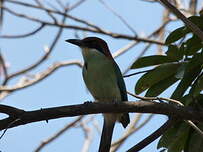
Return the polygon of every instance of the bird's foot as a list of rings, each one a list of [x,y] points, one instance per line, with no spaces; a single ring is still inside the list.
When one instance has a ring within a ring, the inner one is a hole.
[[[93,103],[92,101],[85,101],[84,104],[87,105]]]
[[[162,101],[158,96],[157,98],[160,103],[164,103],[163,99]]]
[[[118,106],[119,102],[117,100],[113,100],[112,103],[115,105],[113,106]]]

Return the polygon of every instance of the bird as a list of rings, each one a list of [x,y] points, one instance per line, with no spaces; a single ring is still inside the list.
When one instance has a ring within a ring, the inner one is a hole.
[[[82,56],[83,56],[84,64],[82,71],[83,79],[85,83],[87,88],[91,94],[94,98],[96,102],[119,102],[128,101],[125,83],[118,65],[114,60],[110,52],[109,48],[107,44],[103,39],[96,37],[87,37],[83,39],[70,39],[64,40],[81,48]],[[102,133],[100,141],[99,152],[109,152],[110,150],[113,131],[116,121],[120,122],[125,129],[130,122],[129,114],[127,113],[116,114],[110,113],[103,114],[104,118]]]

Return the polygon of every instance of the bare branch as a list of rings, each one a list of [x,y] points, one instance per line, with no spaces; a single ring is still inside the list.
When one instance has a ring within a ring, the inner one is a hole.
[[[122,55],[129,50],[135,46],[138,42],[134,41],[127,44],[127,45],[121,48],[115,52],[113,54],[114,59],[115,58],[121,55]]]
[[[71,15],[60,11],[54,10],[47,8],[43,7],[45,8],[42,8],[38,6],[27,3],[22,2],[18,1],[8,0],[8,2],[9,2],[20,5],[33,8],[42,10],[43,12],[44,10],[55,14],[62,15],[60,16],[66,17],[78,22],[86,25],[96,29],[99,30],[100,30],[100,27],[97,26],[89,22],[88,22],[85,20],[72,16]],[[70,11],[72,7],[71,6],[68,8],[68,12]],[[21,17],[22,13],[21,15],[19,14],[21,16],[18,16],[16,12],[15,11],[16,15],[16,16]],[[83,1],[85,0],[81,0]]]
[[[70,6],[69,10],[72,10],[76,8],[86,1],[87,0],[80,0]]]
[[[58,69],[65,66],[76,65],[80,67],[82,67],[82,63],[80,61],[76,60],[71,60],[73,61],[69,61],[59,62],[54,64],[48,68],[44,71],[34,75],[33,78],[34,79],[25,79],[22,81],[21,81],[14,86],[11,87],[7,86],[0,86],[0,91],[8,91],[10,92],[25,88],[35,84],[39,82],[44,79],[50,75]]]
[[[0,68],[3,68],[1,69],[0,70],[3,70],[1,71],[0,72],[2,72],[4,76],[4,81],[8,78],[8,74],[6,65],[6,61],[4,60],[4,56],[3,58],[1,51],[0,54]]]
[[[4,0],[0,0],[0,30],[1,30],[3,22],[4,12],[3,8],[2,8],[4,4]]]
[[[77,123],[82,120],[83,116],[79,116],[81,117],[76,118],[73,122],[69,123],[63,128],[53,135],[44,141],[42,141],[42,143],[36,148],[35,152],[39,152],[40,151],[46,146],[55,140],[59,137],[69,129],[75,126],[76,124]]]
[[[72,29],[86,31],[95,33],[102,34],[110,36],[114,38],[119,38],[123,39],[139,41],[140,42],[151,43],[161,45],[166,45],[162,42],[160,42],[155,40],[151,40],[146,38],[142,38],[135,36],[127,35],[125,34],[115,33],[101,29],[100,30],[91,28],[84,27],[73,25],[69,25],[58,23],[57,24],[50,22],[44,21],[37,18],[32,17],[28,16],[24,15],[26,14],[21,14],[14,11],[8,8],[4,7],[4,10],[16,16],[24,18],[38,23],[42,23],[50,26],[56,26],[58,27]]]
[[[6,80],[4,81],[7,81],[12,78],[18,75],[24,74],[25,73],[31,70],[32,70],[37,67],[47,59],[53,50],[61,35],[63,31],[63,28],[61,27],[56,35],[52,43],[51,44],[49,51],[46,52],[44,56],[41,57],[38,61],[26,68],[22,70],[12,74],[8,76]],[[65,17],[62,19],[62,23],[64,23],[66,18]],[[46,24],[41,23],[44,25]],[[64,11],[67,12],[67,10]]]
[[[84,132],[85,138],[81,152],[89,152],[89,149],[92,142],[93,134],[93,129],[87,126],[88,125],[84,122],[81,122],[81,126]]]
[[[118,149],[126,140],[127,139],[132,135],[139,130],[149,122],[153,116],[153,115],[148,116],[139,126],[137,126],[137,122],[139,121],[141,117],[141,113],[140,115],[137,114],[135,115],[138,115],[138,119],[136,116],[135,119],[132,121],[131,122],[129,126],[124,133],[124,135],[119,139],[112,144],[111,152],[116,152]]]
[[[45,27],[45,24],[40,24],[40,26],[32,31],[28,33],[19,35],[0,35],[0,38],[23,38],[34,35],[35,34],[41,30]]]
[[[197,6],[198,0],[190,0],[190,5],[189,3],[191,14],[195,15],[196,13]]]
[[[136,72],[126,75],[122,76],[125,78],[129,77],[140,74],[145,73],[153,70],[151,69],[149,70],[147,70]]]
[[[135,102],[121,102],[117,103],[107,102],[82,104],[76,105],[66,106],[51,108],[43,109],[32,111],[23,112],[22,115],[18,116],[17,118],[9,117],[2,120],[0,120],[0,130],[2,130],[8,127],[13,127],[39,121],[41,121],[65,117],[70,117],[82,115],[101,113],[122,113],[129,112],[146,113],[150,113],[167,115],[170,117],[175,117],[179,119],[185,120],[189,120],[197,122],[203,122],[203,110],[198,110],[191,107],[187,107],[179,106],[174,105],[165,103],[160,103],[144,101]],[[0,113],[5,113],[5,110],[4,105],[0,105]],[[17,119],[18,117],[19,121],[16,122],[9,126],[10,123]],[[14,107],[8,107],[12,109]]]
[[[54,17],[50,11],[46,10],[42,3],[38,0],[35,0],[35,1],[38,5],[38,6],[42,8],[42,10],[44,10],[48,15],[49,16],[53,19],[54,23],[57,23],[58,22],[56,18]]]
[[[134,62],[146,53],[146,51],[150,48],[151,44],[150,42],[149,44],[147,44],[145,48],[137,55],[139,56],[135,56],[137,57],[132,61]],[[126,68],[127,69],[123,72],[123,76],[124,75],[131,69],[132,63]],[[125,76],[125,77],[129,77],[127,76],[129,75]],[[130,76],[132,76],[131,74]]]
[[[102,4],[116,16],[124,23],[124,26],[125,24],[127,28],[128,26],[128,29],[136,35],[137,35],[136,32],[124,18],[117,12],[112,8],[103,0],[99,0],[101,3]]]

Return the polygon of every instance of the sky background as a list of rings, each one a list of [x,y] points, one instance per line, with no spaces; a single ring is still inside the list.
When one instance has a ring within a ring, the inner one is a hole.
[[[44,80],[28,88],[15,92],[4,99],[1,103],[26,110],[34,110],[44,108],[67,105],[80,104],[88,100],[94,100],[88,92],[83,82],[81,69],[75,66],[69,66],[60,69]],[[44,47],[50,45],[58,30],[56,27],[47,27],[32,37],[17,39],[0,39],[1,52],[9,66],[8,72],[11,73],[22,69],[37,61],[44,53]],[[29,152],[33,151],[42,141],[46,139],[65,126],[69,122],[73,121],[76,118],[61,118],[63,119],[50,120],[49,123],[43,122],[33,123],[9,129],[0,141],[0,150],[3,152],[11,152],[16,151]],[[155,29],[159,27],[164,8],[158,3],[149,3],[139,0],[134,1],[130,0],[124,1],[110,0],[106,1],[110,6],[122,15],[140,36],[147,36]],[[70,12],[70,14],[86,20],[111,31],[121,33],[134,35],[124,24],[100,3],[96,0],[88,0],[76,9]],[[44,70],[56,61],[66,61],[74,59],[82,60],[80,49],[72,45],[64,42],[67,39],[74,38],[75,31],[71,30],[65,29],[52,54],[47,61],[37,68],[28,74],[33,74]],[[44,148],[42,152],[74,152],[81,151],[82,145],[84,141],[84,132],[79,128],[73,128],[64,134],[59,138]],[[1,34],[8,34],[12,35],[26,33],[37,27],[38,24],[32,22],[24,19],[14,17],[7,13],[4,15],[4,22]],[[147,125],[130,137],[118,152],[122,152],[128,149],[149,135],[166,121],[167,117],[159,115],[155,115]],[[137,57],[147,44],[140,44],[134,47],[123,55],[115,59],[123,72]],[[129,43],[131,41],[120,39],[112,39],[111,37],[87,32],[85,33],[78,31],[79,37],[88,36],[97,36],[107,41],[110,49],[112,53]],[[26,14],[32,16],[43,19],[50,20],[46,13],[32,9],[25,9],[25,7],[17,7],[8,3],[6,6],[15,10]],[[129,78],[125,78],[126,85],[129,92],[134,92],[134,87],[140,75]],[[90,148],[91,152],[97,151],[99,143],[100,137],[96,129],[93,134],[93,142]],[[157,152],[156,147],[158,141],[156,140],[140,152]],[[124,130],[119,123],[115,128],[113,139],[118,139],[122,134]],[[145,55],[157,54],[157,47],[153,46],[147,51]],[[181,25],[178,21],[166,28],[172,30]],[[102,116],[98,115],[95,117],[102,126]],[[169,97],[171,90],[167,90],[162,96]],[[67,18],[66,24],[77,24]],[[11,85],[16,83],[20,77],[19,77],[9,83]],[[136,101],[136,99],[129,96],[129,101]],[[72,4],[74,0],[67,1]],[[128,73],[136,72],[134,69]],[[90,123],[89,127],[93,127]]]

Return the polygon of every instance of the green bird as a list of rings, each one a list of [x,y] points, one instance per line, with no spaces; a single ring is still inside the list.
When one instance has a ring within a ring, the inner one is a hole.
[[[99,38],[95,37],[88,37],[81,40],[77,39],[71,39],[65,40],[68,42],[78,46],[82,49],[82,53],[84,61],[84,65],[82,70],[84,82],[85,82],[86,86],[96,101],[101,102],[117,102],[128,101],[127,95],[126,88],[121,72],[118,66],[114,60],[109,50],[107,43],[103,40]],[[104,116],[104,120],[101,139],[100,141],[99,152],[109,152],[111,144],[112,137],[113,131],[116,121],[118,121],[126,128],[130,121],[128,113],[116,114],[110,113],[106,113],[102,115]]]

